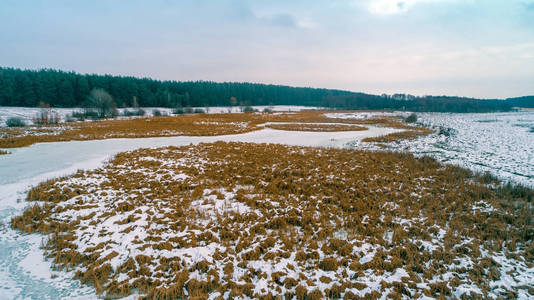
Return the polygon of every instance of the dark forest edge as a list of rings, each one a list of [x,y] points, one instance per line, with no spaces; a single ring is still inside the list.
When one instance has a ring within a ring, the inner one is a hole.
[[[515,107],[534,107],[534,96],[503,99],[480,99],[451,96],[426,96],[418,97],[406,94],[376,95],[339,90],[251,83],[198,81],[161,81],[148,78],[142,78],[106,75],[81,74],[50,69],[34,70],[26,70],[0,67],[0,106],[13,106],[36,107],[45,102],[52,107],[85,107],[90,104],[89,95],[95,89],[103,90],[110,94],[116,107],[191,107],[239,105],[243,106],[262,105],[292,105],[315,106],[337,109],[379,110],[383,109],[438,112],[482,112],[511,111]]]

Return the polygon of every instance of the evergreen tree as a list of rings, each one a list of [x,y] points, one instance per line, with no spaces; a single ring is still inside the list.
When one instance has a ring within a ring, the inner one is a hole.
[[[56,102],[58,106],[69,107],[71,107],[75,105],[75,99],[73,82],[67,79],[65,79],[60,81],[58,88],[58,97],[57,102]]]
[[[12,73],[11,72],[7,72],[1,69],[0,70],[0,105],[3,106],[13,105],[11,101],[15,100],[14,93],[14,81],[12,77]]]
[[[501,111],[509,110],[513,106],[534,105],[532,98],[527,97],[511,99],[507,101],[497,100],[484,100],[468,98],[440,96],[415,97],[411,95],[401,94],[379,96],[346,91],[248,83],[198,81],[194,82],[159,81],[146,78],[139,78],[104,75],[84,75],[47,69],[34,71],[0,67],[0,105],[17,106],[37,106],[39,102],[49,103],[53,107],[81,106],[86,102],[91,90],[104,88],[119,106],[132,106],[135,98],[140,107],[153,107],[162,106],[169,107],[247,105],[294,105],[323,106],[342,109],[387,109],[421,111],[476,112]]]
[[[86,99],[90,91],[90,89],[89,84],[87,80],[84,76],[79,76],[79,74],[76,78],[75,100],[75,103],[80,104],[78,103],[83,103]]]
[[[15,105],[26,106],[36,106],[39,102],[36,95],[34,88],[32,79],[30,79],[30,73],[20,73],[16,75],[14,88],[15,92],[14,94],[14,98],[17,104]]]

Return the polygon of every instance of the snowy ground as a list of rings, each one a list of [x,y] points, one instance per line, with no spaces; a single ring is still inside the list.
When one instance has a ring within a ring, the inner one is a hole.
[[[23,235],[10,229],[9,221],[12,216],[20,214],[27,205],[23,200],[29,187],[49,178],[70,174],[79,169],[91,169],[99,166],[107,159],[116,153],[143,147],[157,147],[169,145],[185,145],[193,143],[219,141],[272,142],[291,145],[349,147],[368,149],[380,149],[373,145],[359,142],[364,138],[395,132],[395,130],[370,126],[370,130],[353,132],[292,132],[267,129],[239,135],[212,137],[174,137],[135,139],[119,139],[47,143],[9,150],[13,154],[0,156],[0,277],[3,283],[0,288],[0,299],[55,299],[61,297],[85,299],[95,298],[93,289],[70,279],[72,274],[50,271],[50,264],[44,260],[40,248],[41,235]],[[432,113],[418,114],[420,122],[442,130],[436,134],[410,141],[402,141],[393,145],[391,149],[409,151],[418,155],[430,155],[441,161],[457,164],[479,171],[488,171],[502,178],[534,186],[534,133],[528,131],[534,126],[534,112],[494,114],[442,114]],[[0,124],[9,116],[20,116],[30,118],[37,113],[39,109],[11,108],[0,108]],[[375,115],[345,115],[341,118],[370,119]],[[221,107],[208,112],[227,112]],[[72,112],[65,108],[65,114]],[[145,109],[150,113],[152,109]]]
[[[26,192],[30,187],[50,178],[71,174],[80,169],[90,169],[98,167],[116,153],[144,147],[158,147],[172,145],[178,146],[193,143],[221,141],[236,141],[265,143],[269,142],[301,146],[317,146],[346,147],[348,143],[355,140],[387,134],[397,131],[393,129],[370,126],[367,131],[322,132],[300,132],[266,129],[238,135],[207,137],[178,137],[119,139],[43,143],[21,148],[10,149],[11,154],[0,156],[0,228],[0,277],[4,283],[0,289],[0,299],[56,299],[62,297],[81,297],[85,299],[96,298],[94,290],[86,286],[80,286],[79,282],[71,279],[72,275],[61,272],[50,272],[50,263],[43,260],[42,252],[39,248],[42,236],[38,235],[23,235],[11,229],[9,223],[12,216],[21,214],[28,203],[24,201]],[[53,273],[56,278],[51,278]]]
[[[370,293],[385,295],[394,291],[418,299],[423,291],[428,296],[444,293],[460,298],[462,294],[473,292],[491,299],[509,296],[512,290],[522,300],[534,294],[528,287],[534,280],[534,269],[522,238],[531,215],[523,215],[526,199],[517,200],[517,209],[510,209],[509,203],[486,189],[483,198],[463,191],[481,190],[475,179],[451,166],[444,167],[432,160],[413,160],[412,156],[359,151],[345,151],[310,148],[288,148],[272,144],[209,144],[192,146],[137,150],[120,154],[102,168],[61,179],[32,192],[32,199],[49,203],[49,195],[70,195],[50,210],[51,216],[44,219],[62,222],[71,245],[66,245],[64,240],[48,248],[58,263],[72,261],[67,254],[73,249],[92,258],[73,267],[82,279],[90,282],[100,267],[113,272],[110,281],[99,284],[114,293],[118,284],[137,288],[148,277],[154,288],[164,288],[178,295],[198,295],[199,289],[213,299],[223,291],[225,300],[230,298],[230,282],[248,287],[250,293],[264,295],[270,291],[275,295],[297,293],[297,285],[308,291],[316,289],[334,297],[342,297],[348,293],[368,297]],[[186,285],[186,293],[181,286],[188,280],[214,283],[222,289],[217,292],[199,285]],[[18,217],[13,223],[21,230],[41,218],[36,215],[23,224]],[[512,240],[518,240],[517,246],[509,246]],[[56,256],[55,249],[66,255]],[[338,290],[333,295],[328,289]]]
[[[529,131],[534,125],[534,111],[526,112],[471,114],[429,113],[418,114],[418,122],[425,125],[437,129],[436,133],[413,140],[401,140],[388,146],[392,150],[408,151],[417,155],[429,155],[443,162],[459,165],[469,169],[484,172],[488,171],[501,179],[523,184],[534,187],[534,132]],[[384,148],[368,143],[355,142],[352,146],[359,149],[372,149],[379,150]],[[354,119],[361,118],[356,115]],[[347,114],[341,115],[346,118]]]
[[[0,127],[6,126],[5,123],[8,118],[15,117],[23,119],[27,125],[33,124],[32,119],[41,113],[42,109],[30,107],[0,107]],[[295,112],[305,110],[309,110],[318,109],[318,107],[302,106],[290,106],[279,105],[275,106],[252,106],[252,108],[258,111],[263,111],[266,109],[276,112]],[[237,113],[242,111],[243,107],[241,106],[233,106],[229,107],[192,107],[193,110],[197,108],[204,110],[207,113]],[[73,112],[83,110],[80,108],[54,108],[50,110],[60,116],[60,122],[64,122],[67,116],[72,115]],[[142,107],[146,114],[145,116],[152,116],[154,110],[159,110],[162,114],[171,115],[173,110],[172,108],[152,107]],[[118,111],[120,116],[126,110],[132,111],[136,109],[133,108],[119,108]]]
[[[335,119],[352,120],[365,120],[382,118],[387,117],[399,117],[397,116],[405,117],[409,115],[409,112],[393,112],[371,111],[366,112],[358,112],[336,113],[326,113],[325,116],[329,118]]]

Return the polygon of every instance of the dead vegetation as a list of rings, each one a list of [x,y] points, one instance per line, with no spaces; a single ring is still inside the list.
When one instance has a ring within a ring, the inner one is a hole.
[[[401,140],[407,140],[414,139],[421,136],[428,135],[434,133],[434,130],[424,127],[413,127],[405,126],[407,127],[399,126],[393,128],[405,129],[409,130],[399,132],[391,133],[387,135],[375,137],[364,138],[361,142],[387,143],[393,142]]]
[[[519,186],[501,185],[491,176],[474,174],[458,167],[442,165],[429,158],[416,159],[410,154],[281,146],[269,144],[221,143],[192,146],[143,149],[119,154],[102,168],[44,182],[28,192],[28,201],[36,202],[21,215],[12,219],[11,226],[28,233],[39,232],[47,235],[43,246],[57,269],[75,270],[76,277],[109,298],[140,292],[148,299],[205,298],[209,295],[227,298],[238,297],[304,299],[343,298],[348,299],[375,299],[386,296],[396,299],[426,297],[447,298],[508,298],[520,295],[534,296],[528,286],[533,282],[534,258],[533,191]]]
[[[11,153],[5,150],[0,149],[0,155],[5,155]]]
[[[243,133],[263,128],[260,124],[271,122],[295,123],[293,124],[273,124],[269,127],[286,130],[325,131],[356,130],[364,130],[365,127],[354,125],[375,125],[412,130],[413,126],[408,126],[401,117],[386,116],[374,119],[355,120],[345,119],[335,119],[336,125],[320,123],[332,123],[334,119],[324,116],[325,111],[303,111],[296,113],[258,113],[208,114],[191,114],[176,116],[162,116],[146,118],[130,118],[119,120],[112,120],[73,122],[61,124],[53,124],[16,128],[0,128],[0,147],[11,148],[28,146],[36,143],[77,140],[89,140],[115,138],[133,138],[175,136],[211,136]]]
[[[367,127],[359,126],[351,124],[331,124],[309,123],[284,123],[280,124],[273,123],[266,125],[266,127],[279,130],[294,131],[301,131],[324,132],[349,131],[360,131],[367,130]]]

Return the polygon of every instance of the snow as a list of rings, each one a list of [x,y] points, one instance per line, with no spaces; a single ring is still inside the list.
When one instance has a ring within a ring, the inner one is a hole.
[[[0,127],[4,127],[6,120],[12,117],[17,117],[22,119],[29,125],[33,124],[32,119],[41,113],[43,109],[36,107],[4,107],[0,106]],[[254,109],[261,112],[267,109],[276,112],[296,112],[304,110],[313,110],[320,109],[319,107],[305,106],[281,105],[277,105],[275,106],[250,106]],[[224,106],[222,107],[193,107],[190,109],[202,109],[206,113],[237,113],[242,112],[243,106]],[[72,115],[73,112],[82,111],[82,108],[52,108],[51,112],[60,116],[60,122],[64,122],[67,116]],[[154,110],[159,110],[164,115],[171,115],[174,109],[173,108],[157,107],[141,107],[145,112],[145,116],[152,116]],[[121,116],[125,110],[133,111],[138,108],[119,108],[118,111]]]
[[[490,213],[496,210],[488,203],[483,201],[479,201],[477,202],[476,202],[472,209],[474,211],[478,210],[479,211],[485,213]]]
[[[435,128],[437,133],[411,140],[402,140],[388,145],[387,150],[406,151],[413,153],[417,156],[427,155],[437,159],[442,162],[458,165],[476,171],[483,172],[487,171],[501,179],[534,187],[534,133],[529,131],[534,125],[534,110],[525,112],[461,114],[443,113],[418,113],[418,123]],[[356,141],[352,146],[359,149],[384,150],[373,143],[361,143]]]
[[[91,169],[99,167],[116,153],[146,147],[178,146],[204,142],[227,141],[237,141],[263,143],[270,142],[291,145],[337,147],[347,147],[348,143],[368,137],[372,137],[395,132],[396,129],[367,126],[370,130],[360,131],[326,132],[304,132],[264,129],[243,134],[211,137],[171,137],[119,139],[42,143],[27,147],[10,149],[11,154],[0,156],[0,224],[4,224],[0,232],[0,274],[3,286],[0,290],[0,299],[27,298],[52,299],[62,298],[83,299],[96,299],[94,288],[87,286],[83,286],[67,272],[51,272],[49,262],[42,259],[43,253],[39,246],[43,237],[39,235],[24,235],[12,230],[8,225],[12,216],[21,214],[28,203],[24,201],[26,191],[31,187],[47,179],[71,174],[80,169]],[[176,174],[177,178],[186,178],[182,175]]]
[[[0,156],[0,185],[19,182],[23,179],[34,177],[44,173],[62,170],[67,170],[54,176],[66,175],[78,169],[84,169],[98,167],[103,161],[120,152],[141,148],[187,145],[191,143],[196,144],[201,142],[234,141],[265,143],[275,143],[300,146],[346,147],[350,142],[368,137],[374,137],[398,131],[397,129],[384,128],[373,126],[367,126],[370,130],[360,131],[326,132],[308,132],[286,131],[270,129],[264,129],[243,134],[207,137],[190,137],[186,136],[126,139],[128,138],[82,141],[58,142],[34,144],[28,147],[10,149],[11,154]]]
[[[79,169],[90,169],[98,167],[116,153],[144,147],[176,146],[217,141],[237,141],[263,143],[271,142],[292,145],[309,146],[373,148],[359,141],[364,138],[391,133],[398,130],[366,125],[370,130],[362,131],[326,132],[302,132],[267,129],[236,135],[209,137],[173,137],[130,139],[117,139],[45,143],[9,150],[13,154],[0,156],[0,276],[2,283],[0,290],[0,299],[28,298],[51,299],[63,298],[76,299],[96,299],[94,289],[71,279],[73,275],[66,272],[55,272],[50,269],[50,262],[43,259],[43,252],[39,247],[42,235],[24,235],[9,228],[9,221],[12,216],[20,214],[28,204],[23,200],[29,187],[49,178],[70,174]],[[451,128],[452,136],[436,134],[410,141],[403,141],[393,145],[393,149],[410,151],[418,155],[430,155],[442,161],[454,163],[481,171],[489,171],[499,177],[534,186],[534,136],[527,129],[534,124],[534,112],[495,114],[418,114],[420,121],[435,127]],[[512,261],[501,253],[489,253],[481,248],[482,257],[491,256],[500,266],[501,279],[492,283],[492,287],[529,286],[534,282],[534,270],[523,262]],[[364,263],[372,261],[377,248],[365,243],[360,247],[354,247],[354,252],[363,253],[359,262]],[[364,282],[369,286],[363,290],[353,289],[354,293],[363,296],[367,292],[377,288],[378,276],[367,272]],[[422,241],[422,247],[428,249],[438,248],[445,232],[441,227],[432,241]],[[386,282],[399,281],[406,275],[406,270],[398,269],[391,273],[386,273],[382,277]],[[225,208],[249,213],[250,208],[223,201],[215,205],[216,209]],[[215,249],[213,245],[206,245],[190,258],[195,261],[209,256]],[[491,212],[494,208],[481,200],[472,207],[473,213]],[[455,291],[456,297],[466,291],[482,292],[474,285],[462,284]],[[362,116],[345,114],[340,118],[375,118],[374,114]],[[513,269],[521,269],[520,276],[513,277],[505,273]],[[458,267],[469,265],[473,262],[466,258],[460,258]],[[271,272],[288,264],[289,259],[280,261]],[[519,290],[519,299],[526,299],[530,296],[525,290]],[[266,288],[265,282],[258,281],[256,289]],[[410,222],[422,222],[422,220],[399,220],[408,226]],[[4,108],[0,108],[0,117],[5,118]],[[176,178],[186,179],[185,174],[176,174]],[[193,205],[202,210],[202,202]],[[113,264],[118,265],[121,258],[117,257]],[[362,224],[370,217],[364,215]],[[328,275],[320,271],[317,276]],[[139,224],[144,224],[145,220],[138,220]],[[132,231],[133,237],[140,232]],[[393,238],[388,232],[387,239]],[[342,238],[346,233],[339,232]],[[134,299],[135,295],[127,298]]]
[[[365,111],[361,112],[337,113],[327,113],[323,115],[329,118],[335,119],[352,120],[362,120],[377,119],[387,117],[404,117],[410,114],[409,113],[403,112],[392,112],[374,111],[370,111],[366,112]]]

